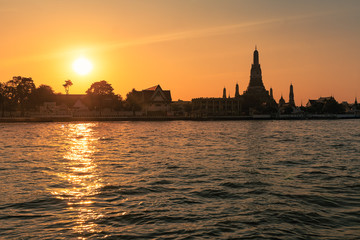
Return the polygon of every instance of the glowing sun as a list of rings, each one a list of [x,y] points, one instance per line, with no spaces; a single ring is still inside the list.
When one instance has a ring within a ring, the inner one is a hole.
[[[93,66],[91,62],[86,58],[82,57],[80,57],[74,61],[72,65],[73,69],[77,74],[81,75],[85,75],[89,73],[90,73],[93,68]]]

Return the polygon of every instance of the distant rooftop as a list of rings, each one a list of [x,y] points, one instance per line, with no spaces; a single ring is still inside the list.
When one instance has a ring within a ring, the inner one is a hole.
[[[158,85],[154,86],[143,90],[154,91],[160,86]]]

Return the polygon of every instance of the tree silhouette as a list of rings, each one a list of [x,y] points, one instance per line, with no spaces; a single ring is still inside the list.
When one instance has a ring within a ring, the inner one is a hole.
[[[92,83],[91,87],[85,92],[90,95],[105,96],[110,95],[114,95],[112,86],[104,80],[98,82]]]
[[[70,88],[73,84],[71,80],[69,79],[65,81],[65,85],[64,83],[63,85],[65,89],[66,94],[68,95],[69,94],[69,90]]]
[[[12,114],[11,114],[17,104],[16,95],[16,88],[11,85],[9,80],[8,82],[4,84],[3,92],[4,110],[10,111],[9,112],[11,117]]]
[[[18,104],[16,94],[16,89],[12,84],[12,82],[8,81],[5,85],[4,93],[5,97],[5,101],[6,105],[5,106],[8,111],[9,111],[10,115],[11,117],[12,115],[12,110],[14,110],[15,106]]]
[[[1,116],[4,117],[5,109],[6,96],[5,95],[5,85],[4,83],[0,83],[0,98],[1,112]]]
[[[92,103],[92,106],[100,111],[100,115],[101,115],[101,111],[103,107],[110,107],[118,96],[115,95],[113,91],[113,87],[108,83],[104,80],[101,81],[93,83],[90,87],[86,92]]]
[[[29,102],[30,97],[33,92],[35,89],[35,85],[32,79],[33,78],[27,78],[19,76],[15,77],[13,77],[13,79],[7,82],[7,94],[9,99],[20,105],[21,112],[21,116],[24,116],[26,106]]]
[[[118,95],[115,95],[113,103],[113,108],[117,111],[121,111],[123,108],[123,100],[121,95],[120,94],[116,94]]]
[[[137,91],[134,89],[132,89],[132,91],[128,93],[127,92],[126,100],[126,104],[129,110],[133,111],[133,115],[135,115],[135,111],[141,110],[142,107],[141,102],[142,104],[141,93]]]
[[[38,106],[43,104],[45,102],[51,102],[55,101],[55,96],[56,96],[53,90],[50,86],[46,85],[41,85],[37,88],[36,88],[31,96],[31,102],[34,106]]]

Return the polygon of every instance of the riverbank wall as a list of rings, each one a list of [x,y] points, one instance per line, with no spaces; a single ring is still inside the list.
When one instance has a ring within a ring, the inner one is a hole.
[[[295,115],[280,115],[276,116],[266,115],[240,116],[210,116],[194,117],[172,116],[136,116],[132,117],[128,116],[124,117],[109,117],[105,116],[99,117],[83,117],[61,116],[23,117],[6,117],[0,118],[0,122],[73,122],[96,121],[207,121],[246,120],[319,120],[323,119],[325,120],[334,119],[332,120],[341,119],[360,119],[360,115],[340,114],[325,114],[323,115],[307,115],[303,116]]]

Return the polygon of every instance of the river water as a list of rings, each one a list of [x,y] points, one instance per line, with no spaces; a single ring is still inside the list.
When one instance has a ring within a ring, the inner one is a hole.
[[[274,121],[232,121],[200,122],[184,121],[162,122],[99,122],[77,123],[0,123],[0,239],[233,239],[360,239],[360,120],[350,120]]]

